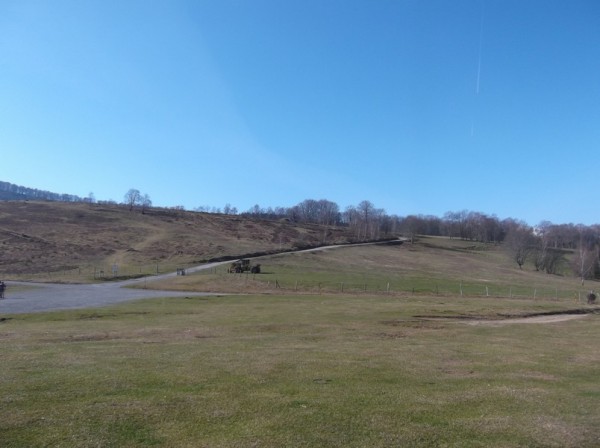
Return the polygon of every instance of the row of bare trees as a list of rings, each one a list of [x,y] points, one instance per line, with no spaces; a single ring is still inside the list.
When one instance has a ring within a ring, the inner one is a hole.
[[[55,193],[49,191],[30,188],[14,184],[8,182],[0,181],[0,199],[9,200],[36,200],[49,201],[72,202],[89,202],[89,198],[83,198],[76,195]]]
[[[244,214],[266,218],[279,218],[284,217],[299,222],[347,226],[352,229],[357,240],[375,239],[401,234],[413,239],[418,235],[444,236],[485,243],[503,243],[521,270],[527,262],[539,271],[554,274],[569,269],[583,281],[589,278],[600,278],[600,225],[589,226],[569,224],[554,224],[545,220],[536,226],[531,226],[522,221],[510,218],[502,220],[495,216],[468,210],[448,212],[442,217],[427,215],[411,215],[402,217],[394,215],[387,215],[384,210],[375,206],[372,202],[365,200],[354,206],[349,206],[342,212],[334,202],[324,200],[314,200],[308,199],[290,208],[283,207],[263,209],[256,205]]]
[[[504,242],[505,247],[510,251],[514,260],[521,269],[527,263],[531,263],[536,270],[552,274],[571,269],[573,273],[583,281],[590,278],[600,278],[600,225],[554,224],[546,220],[535,226],[531,226],[524,222],[510,218],[501,220],[496,217],[477,212],[461,211],[446,213],[443,218],[432,216],[410,216],[400,219],[400,231],[406,235],[413,236],[418,234],[446,236],[487,243],[495,243]]]
[[[362,201],[356,206],[348,206],[342,213],[337,203],[324,199],[318,200],[308,199],[288,208],[280,207],[263,209],[257,204],[243,214],[263,218],[286,218],[298,223],[309,223],[325,225],[342,225],[350,227],[354,232],[357,240],[377,239],[383,235],[388,235],[392,233],[392,226],[388,224],[391,218],[386,215],[384,209],[378,208],[371,202],[366,200]]]
[[[325,225],[334,225],[339,223],[340,215],[339,206],[334,202],[323,199],[319,200],[307,199],[294,206],[287,210],[288,217],[294,221],[320,224]]]
[[[349,226],[355,233],[357,239],[362,240],[375,239],[389,235],[389,229],[383,225],[385,221],[385,210],[380,208],[376,208],[372,202],[365,200],[360,202],[357,206],[348,206],[342,215],[342,222]]]
[[[529,259],[537,270],[553,274],[570,258],[570,267],[575,275],[580,278],[583,285],[585,279],[600,277],[600,225],[589,226],[568,224],[555,225],[546,221],[533,228],[522,222],[510,221],[505,241],[506,246],[511,252],[520,269]]]

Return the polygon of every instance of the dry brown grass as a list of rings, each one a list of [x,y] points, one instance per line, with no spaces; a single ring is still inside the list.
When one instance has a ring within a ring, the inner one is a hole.
[[[80,269],[90,273],[95,266],[108,271],[113,264],[117,264],[123,269],[127,266],[141,266],[159,263],[172,267],[198,264],[209,259],[227,256],[240,256],[250,253],[290,249],[299,244],[317,245],[324,241],[332,243],[347,242],[348,236],[343,228],[303,225],[296,225],[287,221],[268,221],[235,216],[162,209],[152,209],[143,214],[117,206],[93,204],[46,202],[0,202],[0,276],[25,277],[29,275]]]

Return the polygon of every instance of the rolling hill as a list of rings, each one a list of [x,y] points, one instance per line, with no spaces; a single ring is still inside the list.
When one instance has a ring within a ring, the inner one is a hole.
[[[297,248],[352,241],[350,233],[343,227],[296,224],[287,220],[261,220],[243,216],[213,214],[154,208],[141,213],[116,205],[62,202],[0,201],[0,275],[4,276],[48,273],[99,266],[123,265],[138,266],[161,263],[171,266],[197,264],[213,259],[237,258],[251,254],[275,252]]]
[[[0,278],[68,282],[83,282],[120,279],[175,271],[178,267],[187,267],[209,262],[261,255],[265,275],[250,279],[228,275],[226,266],[214,272],[174,279],[167,285],[173,289],[227,292],[292,292],[390,292],[462,295],[574,297],[580,297],[588,288],[598,289],[598,282],[588,281],[584,287],[565,268],[565,275],[550,275],[536,271],[531,263],[521,270],[502,245],[436,237],[420,237],[416,243],[399,246],[348,247],[331,251],[283,255],[276,254],[296,249],[353,242],[353,233],[344,227],[297,224],[288,220],[266,220],[240,215],[211,214],[171,209],[151,208],[142,213],[119,205],[66,202],[0,201]]]

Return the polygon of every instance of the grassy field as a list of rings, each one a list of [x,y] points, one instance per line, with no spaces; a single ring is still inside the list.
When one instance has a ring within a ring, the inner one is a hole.
[[[600,289],[599,282],[588,281],[582,286],[580,281],[569,275],[551,275],[535,271],[532,265],[527,265],[521,271],[502,246],[481,244],[455,239],[428,237],[422,237],[415,244],[342,247],[320,251],[265,256],[252,261],[262,265],[262,275],[228,274],[226,264],[219,268],[157,283],[155,287],[194,291],[274,293],[354,293],[407,295],[424,294],[446,296],[479,296],[503,298],[553,299],[571,300],[574,304],[585,301],[586,293],[591,289]]]
[[[422,296],[409,298],[339,294],[332,295],[240,296],[142,301],[109,308],[25,315],[5,316],[0,325],[2,348],[2,372],[0,376],[0,444],[7,447],[70,446],[258,447],[387,447],[391,446],[520,447],[594,447],[600,445],[600,415],[597,410],[600,397],[600,354],[597,343],[600,332],[600,319],[594,313],[575,320],[545,324],[512,324],[490,320],[511,314],[569,310],[571,302]]]
[[[218,291],[228,295],[214,297],[147,300],[98,309],[0,316],[2,363],[0,374],[0,446],[5,447],[391,447],[595,447],[600,446],[600,394],[599,307],[584,304],[585,291],[598,288],[598,283],[536,272],[530,265],[520,271],[502,247],[440,238],[421,238],[414,244],[352,247],[261,257],[262,275],[226,274],[226,265],[200,273],[174,277],[144,286],[193,291]],[[159,242],[142,238],[131,251],[120,243],[111,250],[149,260],[169,246],[169,237]],[[193,261],[194,247],[179,257],[164,258],[173,262]],[[155,227],[157,217],[137,216],[130,218]],[[27,250],[31,238],[7,233]],[[579,312],[576,319],[538,322]],[[227,241],[229,254],[238,249],[235,236]],[[207,242],[191,233],[185,237],[201,246]],[[65,257],[52,252],[44,262],[49,263]],[[175,225],[195,229],[195,224],[182,220]],[[48,234],[33,247],[50,243]],[[19,266],[24,276],[30,275],[26,263]],[[77,247],[88,244],[80,234]],[[539,316],[521,321],[514,317]]]

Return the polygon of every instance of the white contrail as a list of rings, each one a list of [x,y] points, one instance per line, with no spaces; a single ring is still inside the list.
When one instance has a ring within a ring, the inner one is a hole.
[[[476,84],[476,93],[478,96],[480,89],[480,79],[481,71],[482,53],[483,33],[484,11],[484,4],[482,0],[481,20],[480,29],[479,49],[478,60],[478,64]]]
[[[484,15],[484,0],[481,0],[481,10],[480,33],[479,37],[478,60],[476,82],[476,96],[478,96],[480,91],[481,70],[482,62],[483,35]],[[475,118],[476,117],[472,116],[471,125],[470,137],[473,138],[475,137]]]
[[[480,86],[480,82],[481,64],[481,55],[480,53],[479,57],[477,74],[476,89],[476,94],[479,95]]]

